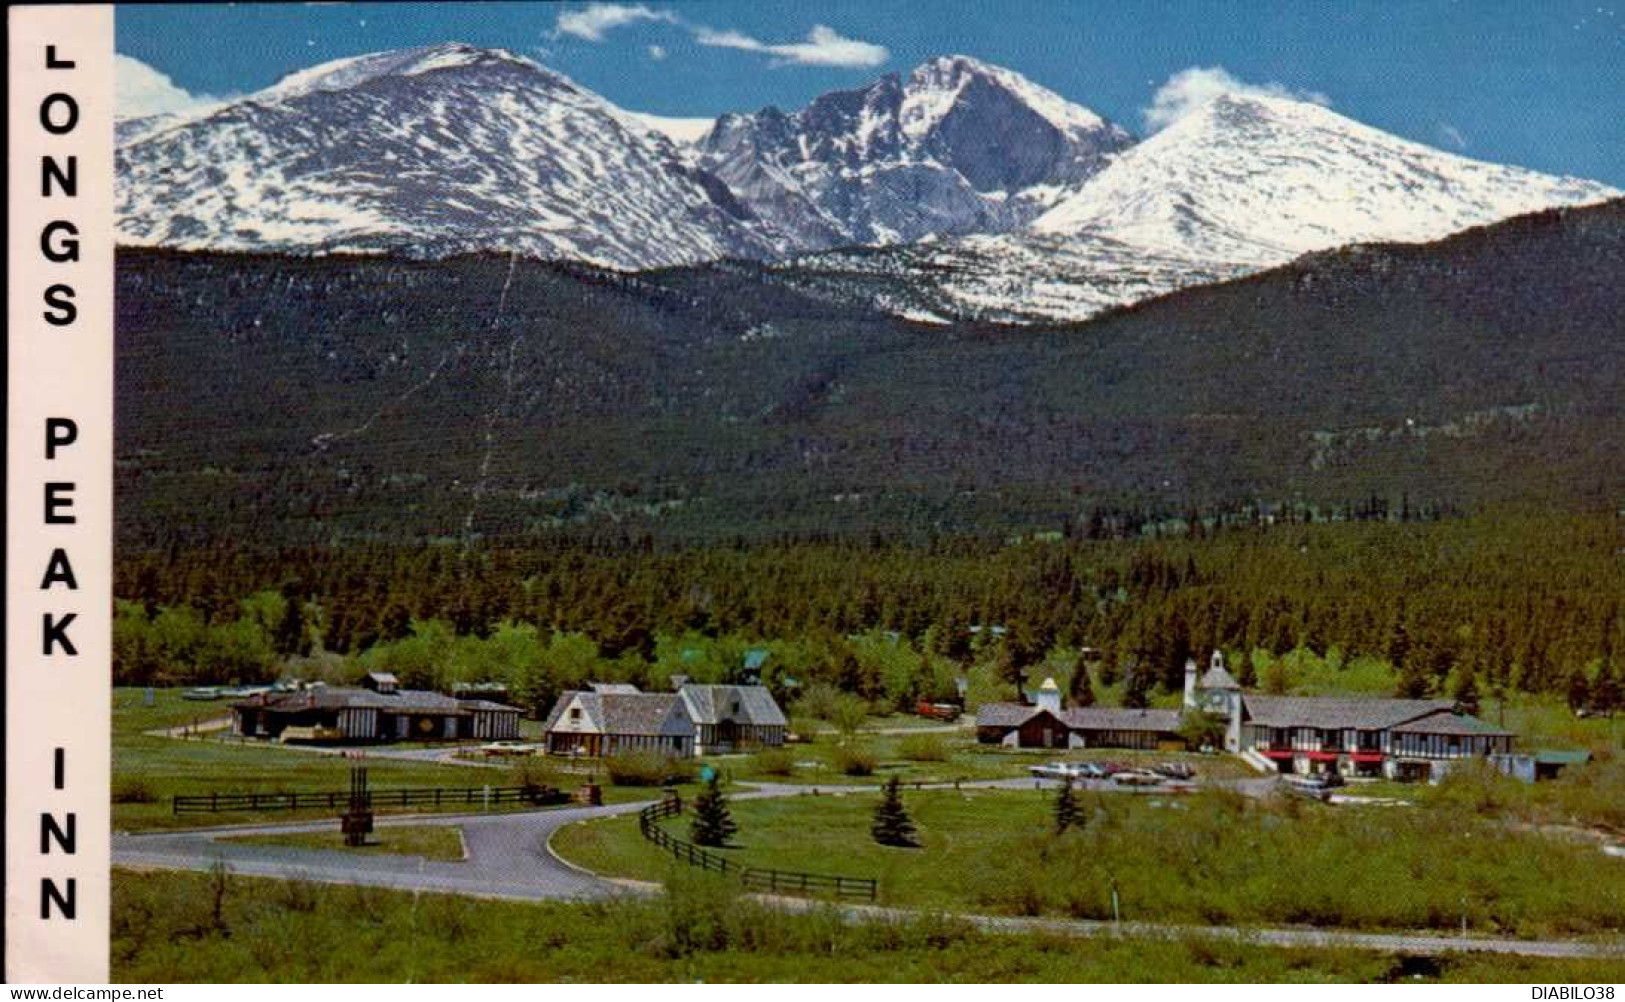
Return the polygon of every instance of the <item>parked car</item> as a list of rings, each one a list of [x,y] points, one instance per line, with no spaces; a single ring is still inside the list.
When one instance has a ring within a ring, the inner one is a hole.
[[[1029,767],[1029,771],[1037,778],[1044,779],[1080,781],[1091,778],[1098,778],[1091,763],[1053,762],[1043,765]]]
[[[1311,775],[1309,776],[1292,774],[1281,776],[1282,787],[1292,794],[1314,800],[1325,801],[1330,798],[1332,788],[1342,783],[1341,777],[1334,774]]]
[[[956,721],[962,713],[962,708],[956,704],[924,701],[917,702],[916,712],[919,716],[951,722]]]
[[[1141,770],[1124,770],[1114,774],[1112,778],[1115,783],[1121,786],[1153,786],[1161,784],[1165,781],[1163,777],[1153,772]]]
[[[1160,763],[1152,766],[1152,771],[1169,779],[1186,780],[1194,778],[1196,774],[1195,769],[1187,763],[1178,762]]]
[[[534,748],[530,745],[523,742],[511,740],[498,740],[486,744],[481,747],[481,751],[488,756],[526,756],[534,754]]]

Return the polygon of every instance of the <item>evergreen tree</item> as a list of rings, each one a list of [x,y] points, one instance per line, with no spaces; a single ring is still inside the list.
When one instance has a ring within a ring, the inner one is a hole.
[[[1134,709],[1145,709],[1149,704],[1149,693],[1151,685],[1151,673],[1141,664],[1134,664],[1129,667],[1125,676],[1122,702],[1124,707]]]
[[[1471,715],[1477,715],[1480,711],[1480,694],[1475,671],[1464,666],[1458,670],[1451,693],[1452,698],[1461,712]]]
[[[303,603],[301,597],[289,589],[283,593],[284,603],[284,611],[274,630],[273,645],[277,654],[285,658],[297,655],[308,655],[310,648],[302,607]]]
[[[1574,669],[1569,674],[1567,690],[1567,702],[1572,712],[1578,713],[1588,707],[1590,702],[1590,688],[1585,674],[1582,669]]]
[[[1625,708],[1625,687],[1620,679],[1617,667],[1608,662],[1598,665],[1597,675],[1590,688],[1590,704],[1596,711],[1609,715]]]
[[[733,821],[726,800],[719,787],[719,778],[713,774],[706,787],[694,800],[694,817],[690,826],[690,840],[697,845],[711,847],[726,847],[738,830],[737,824]]]
[[[897,847],[914,847],[918,845],[915,836],[915,828],[902,803],[899,779],[894,775],[884,785],[881,802],[876,806],[871,827],[871,834],[874,840],[881,845]]]
[[[1070,828],[1083,826],[1084,818],[1074,793],[1071,778],[1066,778],[1057,794],[1053,808],[1057,835],[1063,834]]]
[[[1096,697],[1091,680],[1088,666],[1080,659],[1075,666],[1070,685],[1070,697],[1073,705],[1079,707],[1090,707],[1096,705]]]

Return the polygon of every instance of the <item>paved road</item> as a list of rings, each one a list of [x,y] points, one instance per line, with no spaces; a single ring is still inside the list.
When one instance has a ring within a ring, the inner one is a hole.
[[[222,836],[337,830],[336,821],[217,828],[115,835],[111,846],[114,865],[206,871],[221,860],[238,874],[521,899],[564,899],[600,897],[616,892],[618,885],[568,866],[548,851],[546,842],[559,827],[575,821],[635,811],[642,803],[483,815],[443,815],[379,818],[376,828],[387,838],[388,827],[406,824],[461,827],[469,858],[462,862],[430,861],[415,857],[359,855],[338,850],[322,850],[222,842]]]

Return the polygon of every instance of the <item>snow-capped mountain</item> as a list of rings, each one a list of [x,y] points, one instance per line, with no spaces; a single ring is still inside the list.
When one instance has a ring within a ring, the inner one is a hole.
[[[776,260],[786,282],[924,319],[966,317],[1019,321],[1076,319],[1182,287],[1229,278],[1283,263],[1301,254],[1357,242],[1428,240],[1532,210],[1600,201],[1621,194],[1601,184],[1468,160],[1383,133],[1312,104],[1271,97],[1220,96],[1138,145],[1124,129],[1015,73],[962,56],[942,57],[856,90],[827,93],[799,111],[725,115],[713,123],[630,112],[527,59],[501,50],[446,44],[342,59],[299,72],[258,93],[213,108],[118,123],[118,235],[127,244],[289,252],[390,251],[426,256],[488,249],[637,270],[736,257]]]
[[[557,73],[505,51],[450,44],[343,59],[293,74],[271,87],[198,117],[121,123],[117,156],[119,237],[124,243],[191,248],[321,251],[386,249],[428,255],[474,250],[504,250],[631,269],[697,262],[728,256],[768,257],[787,245],[706,172],[690,164],[667,136]]]
[[[958,55],[930,60],[904,77],[892,73],[861,89],[827,93],[793,114],[769,107],[753,115],[724,115],[702,140],[700,163],[718,175],[756,214],[798,237],[805,248],[907,242],[933,234],[1007,231],[1036,218],[1133,140],[1122,128],[1011,71]]]
[[[858,254],[834,251],[799,263],[788,274],[805,268],[813,285],[851,288],[905,303],[915,312],[1009,320],[1076,319],[1177,288],[1232,277],[1288,262],[1303,253],[1360,242],[1433,240],[1478,225],[1545,208],[1603,201],[1621,193],[1593,182],[1474,161],[1394,137],[1310,103],[1281,98],[1226,95],[1216,98],[1155,136],[1124,152],[1072,194],[1019,232]]]

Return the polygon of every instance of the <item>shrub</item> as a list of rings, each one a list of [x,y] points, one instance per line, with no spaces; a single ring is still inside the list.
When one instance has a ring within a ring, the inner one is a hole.
[[[867,720],[871,708],[862,698],[849,694],[842,694],[835,702],[827,719],[843,735],[849,736],[859,731]]]
[[[872,775],[878,764],[877,756],[867,747],[851,744],[838,746],[832,756],[833,765],[839,771],[848,776],[860,777]]]
[[[794,756],[790,751],[780,748],[767,748],[757,753],[752,760],[756,771],[765,775],[785,777],[793,775],[795,770]]]
[[[125,777],[113,782],[110,801],[115,804],[145,804],[157,802],[158,794],[144,778]]]
[[[570,780],[553,763],[537,758],[522,758],[515,761],[510,771],[512,785],[529,788],[538,787],[550,787],[556,789],[567,789]]]
[[[837,705],[843,695],[838,689],[826,682],[815,682],[809,685],[793,706],[793,716],[823,720],[831,720]]]
[[[619,786],[656,786],[691,781],[696,773],[692,760],[680,759],[650,751],[623,752],[606,758],[602,761],[612,784]]]
[[[898,754],[904,759],[917,762],[944,762],[950,757],[947,745],[940,736],[933,734],[917,734],[907,736],[901,739],[898,745]]]

